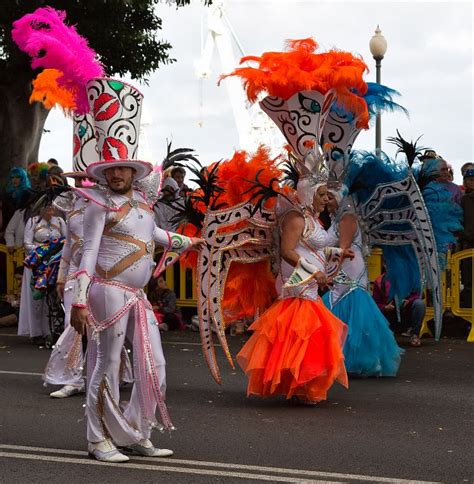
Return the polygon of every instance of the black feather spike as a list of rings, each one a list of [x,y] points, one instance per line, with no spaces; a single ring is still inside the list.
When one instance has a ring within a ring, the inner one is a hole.
[[[198,163],[199,162],[194,154],[194,150],[190,148],[178,148],[174,150],[171,150],[172,143],[170,140],[167,144],[167,153],[162,163],[162,169],[165,170],[174,165],[176,165],[181,161],[193,160]]]
[[[397,129],[397,137],[388,137],[387,141],[393,144],[398,147],[396,154],[396,156],[401,153],[405,154],[409,168],[411,169],[413,164],[417,157],[421,156],[423,151],[428,148],[419,146],[417,144],[420,139],[422,135],[417,138],[415,142],[411,141],[409,142],[405,140]]]
[[[281,195],[288,199],[285,195],[280,193],[279,191],[274,188],[275,184],[279,187],[280,181],[278,178],[274,177],[270,180],[268,184],[265,184],[260,181],[260,174],[266,170],[261,168],[257,173],[254,180],[245,180],[254,185],[244,192],[244,194],[251,194],[248,201],[254,203],[254,214],[258,211],[262,211],[266,202],[272,198],[277,197]]]

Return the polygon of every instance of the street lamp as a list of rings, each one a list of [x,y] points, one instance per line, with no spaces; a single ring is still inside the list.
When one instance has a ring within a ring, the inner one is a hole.
[[[372,55],[376,62],[376,81],[379,85],[381,82],[381,62],[387,50],[387,42],[385,38],[382,34],[378,24],[374,34],[369,43],[369,47]],[[376,154],[380,156],[381,150],[381,115],[379,111],[376,116]]]

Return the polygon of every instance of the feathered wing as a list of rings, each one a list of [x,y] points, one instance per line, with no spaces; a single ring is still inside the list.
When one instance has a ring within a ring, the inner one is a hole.
[[[420,290],[427,285],[432,288],[435,317],[436,339],[440,337],[442,320],[442,304],[440,292],[440,270],[436,243],[430,219],[419,188],[411,171],[385,158],[381,159],[370,153],[359,152],[354,155],[359,157],[358,163],[354,163],[352,177],[349,182],[350,191],[355,197],[357,210],[371,245],[376,245],[382,248],[388,274],[394,295],[400,300],[416,290]],[[403,277],[400,277],[400,267],[403,267]],[[413,269],[418,266],[418,271]]]
[[[259,216],[254,216],[254,204],[248,203],[228,209],[207,212],[202,235],[206,242],[206,247],[200,252],[198,267],[198,309],[200,324],[200,329],[203,351],[212,375],[217,383],[221,383],[220,371],[217,362],[212,336],[213,327],[230,364],[234,366],[225,335],[224,316],[222,306],[222,295],[224,294],[227,276],[232,263],[254,263],[271,259],[273,245],[272,232],[276,222],[274,211],[262,211]]]
[[[431,176],[425,176],[425,173],[430,171],[430,165],[438,164],[440,159],[431,160],[425,161],[422,168],[419,172],[417,181],[421,191],[426,208],[431,220],[435,222],[432,227],[437,246],[440,269],[445,270],[447,252],[456,244],[457,240],[456,234],[462,229],[462,209],[458,204],[453,202],[451,193],[445,184],[433,181]],[[415,162],[419,159],[426,147],[422,147],[417,144],[420,137],[414,142],[405,140],[397,129],[397,136],[388,138],[388,141],[394,144],[398,147],[397,155],[402,154],[406,157],[406,161],[410,170],[414,168]]]
[[[238,317],[253,317],[270,305],[276,295],[274,289],[274,278],[269,269],[274,246],[273,233],[276,223],[274,204],[268,197],[264,187],[271,187],[281,173],[267,150],[260,148],[252,155],[237,151],[232,158],[213,165],[204,172],[195,173],[200,187],[187,203],[188,217],[197,209],[199,216],[191,215],[202,224],[197,228],[206,242],[206,246],[200,253],[197,265],[198,283],[198,308],[203,351],[213,377],[219,384],[221,380],[211,333],[215,332],[229,362],[233,366],[225,335],[226,322]],[[246,277],[250,272],[249,266],[253,268],[252,278],[260,282],[259,290],[249,294]],[[242,301],[243,294],[248,294],[248,300]],[[203,207],[205,217],[201,219]],[[256,273],[257,267],[261,272]]]

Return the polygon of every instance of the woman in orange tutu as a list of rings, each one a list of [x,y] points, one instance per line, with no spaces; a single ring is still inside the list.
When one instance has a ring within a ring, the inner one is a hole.
[[[297,192],[300,203],[280,208],[280,247],[282,287],[280,297],[250,328],[254,333],[238,354],[237,360],[249,379],[247,393],[260,396],[283,395],[287,398],[296,397],[306,403],[316,403],[327,398],[328,390],[336,380],[347,388],[348,383],[342,350],[346,334],[346,325],[333,315],[323,304],[318,294],[318,287],[326,285],[328,281],[328,258],[340,259],[353,256],[350,250],[327,248],[327,234],[317,218],[328,202],[327,188],[324,180],[308,176],[298,182]]]

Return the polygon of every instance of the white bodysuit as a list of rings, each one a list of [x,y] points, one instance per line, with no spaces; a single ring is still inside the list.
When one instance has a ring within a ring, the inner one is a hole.
[[[154,253],[155,243],[177,251],[185,250],[191,243],[189,238],[167,232],[156,227],[153,214],[142,194],[134,190],[131,199],[102,188],[102,190],[82,190],[92,198],[84,213],[84,237],[83,254],[79,269],[75,276],[73,306],[88,308],[93,330],[92,337],[97,340],[97,358],[95,368],[88,386],[86,411],[88,419],[87,437],[90,442],[98,442],[110,437],[117,446],[129,445],[149,436],[153,427],[159,425],[155,417],[155,412],[158,405],[163,427],[172,428],[164,400],[166,386],[165,373],[165,364],[157,322],[143,289],[151,277],[154,267]],[[119,393],[121,353],[126,336],[133,343],[135,383],[129,403],[122,409],[119,405]]]

